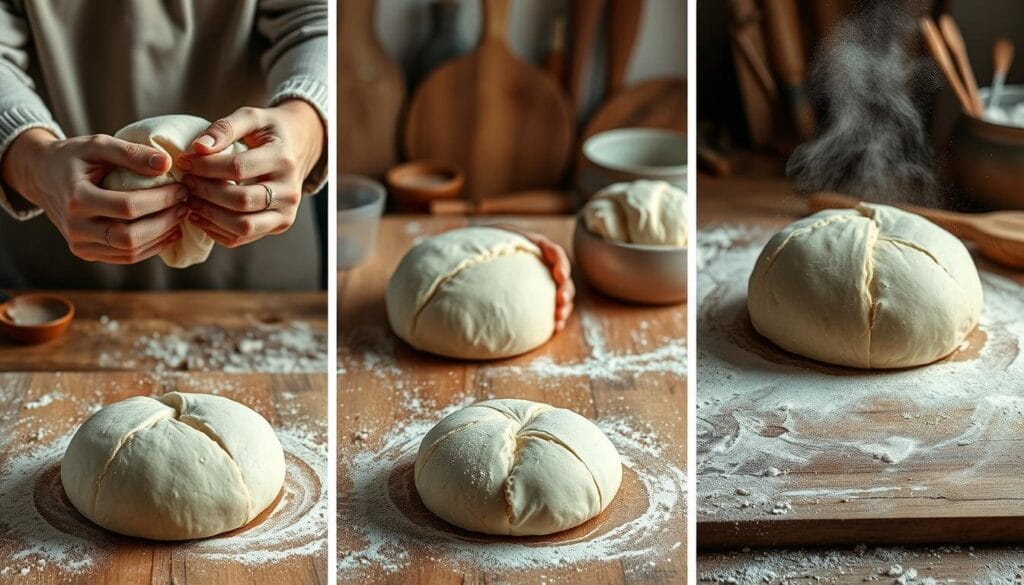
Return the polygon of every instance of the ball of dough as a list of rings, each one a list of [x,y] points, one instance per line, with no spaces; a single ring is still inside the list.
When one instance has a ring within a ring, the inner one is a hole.
[[[584,208],[584,221],[588,230],[608,240],[637,244],[682,247],[687,245],[686,192],[666,182],[641,180],[632,182],[617,183],[609,186],[594,195]]]
[[[445,521],[466,530],[498,535],[545,535],[578,526],[602,512],[615,497],[621,482],[621,462],[615,447],[595,424],[572,411],[526,400],[504,399],[479,402],[447,416],[431,429],[421,442],[415,463],[415,486],[425,506]]]
[[[270,424],[255,411],[222,396],[171,392],[157,399],[137,396],[108,406],[91,415],[73,436],[61,464],[61,480],[68,498],[78,511],[98,525],[121,534],[157,540],[180,540],[208,537],[244,526],[275,501],[284,484],[285,470],[284,452]]]
[[[387,315],[392,328],[397,335],[415,348],[445,356],[464,359],[494,359],[517,355],[536,348],[548,340],[554,332],[556,287],[549,269],[542,260],[540,249],[523,236],[506,230],[486,227],[473,227],[453,230],[424,241],[414,247],[404,256],[391,279],[386,296]]]
[[[167,115],[145,119],[126,126],[116,133],[115,138],[152,147],[169,155],[174,159],[181,153],[189,151],[193,140],[209,127],[210,122],[202,118],[186,115]],[[208,235],[190,222],[185,220],[181,223],[182,239],[160,253],[160,257],[169,267],[182,268],[204,262],[211,252],[214,242]],[[143,176],[123,168],[116,168],[103,179],[102,186],[110,190],[133,191],[161,186],[180,181],[185,173],[173,165],[167,173],[154,177]],[[245,151],[246,147],[240,143],[236,143],[223,152],[229,153]]]
[[[823,211],[789,225],[767,242],[749,279],[748,308],[755,330],[786,350],[828,363],[863,368],[898,368],[928,364],[953,352],[978,323],[982,305],[982,289],[976,268],[965,246],[953,235],[919,216],[884,205],[863,204],[855,209]]]

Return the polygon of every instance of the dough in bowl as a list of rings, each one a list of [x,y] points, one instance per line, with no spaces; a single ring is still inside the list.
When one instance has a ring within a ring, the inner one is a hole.
[[[486,227],[469,227],[450,231],[428,239],[415,246],[403,257],[391,279],[386,295],[387,314],[391,327],[398,336],[417,349],[449,357],[465,359],[495,359],[517,355],[533,349],[546,342],[554,332],[556,285],[538,247],[521,235],[506,230]]]
[[[107,406],[89,417],[73,436],[61,464],[61,480],[67,496],[78,511],[98,525],[121,534],[157,540],[182,540],[208,537],[245,526],[275,501],[284,484],[285,470],[284,452],[270,424],[258,413],[235,401],[214,395],[171,392],[159,398],[135,397]]]
[[[146,145],[169,154],[173,159],[182,153],[190,150],[192,141],[209,127],[210,122],[202,118],[188,115],[167,115],[145,119],[126,126],[116,133],[114,137],[130,142]],[[181,222],[182,239],[160,253],[160,257],[169,267],[182,268],[203,262],[208,258],[215,241],[188,220]],[[132,191],[151,188],[179,182],[185,173],[173,165],[168,173],[155,177],[142,176],[123,168],[116,168],[105,177],[102,184],[105,188],[118,191]],[[246,151],[245,145],[236,142],[233,146],[222,152],[228,153]]]
[[[615,183],[599,191],[584,207],[583,214],[586,227],[591,232],[608,240],[628,243],[661,246],[683,247],[687,245],[686,192],[664,181],[639,180],[632,182]]]
[[[622,474],[620,458],[614,446],[595,424],[572,411],[526,400],[501,399],[476,403],[447,416],[431,429],[421,442],[415,463],[415,486],[425,506],[445,521],[469,531],[501,535],[545,535],[575,527],[598,515],[610,504],[619,489]]]
[[[884,205],[862,204],[855,209],[825,210],[793,223],[774,236],[763,249],[748,282],[748,308],[754,328],[783,349],[824,362],[861,368],[899,368],[928,364],[953,352],[977,325],[982,307],[982,290],[977,270],[965,246],[953,235],[917,215]]]

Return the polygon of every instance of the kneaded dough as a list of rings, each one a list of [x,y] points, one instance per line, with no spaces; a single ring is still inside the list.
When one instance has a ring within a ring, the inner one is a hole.
[[[965,246],[953,235],[917,215],[884,205],[862,204],[855,209],[826,210],[793,223],[774,236],[763,249],[748,282],[748,308],[754,328],[764,336],[788,351],[829,363],[862,368],[896,368],[924,365],[954,352],[978,323],[982,306],[982,290],[977,270]]]
[[[386,295],[387,314],[391,327],[398,336],[417,349],[454,358],[469,359],[494,359],[517,355],[536,348],[548,340],[554,332],[556,286],[538,247],[521,235],[502,229],[483,227],[469,227],[450,231],[428,239],[415,246],[404,256],[392,277]]]
[[[575,527],[598,515],[610,504],[619,489],[622,473],[620,457],[612,443],[595,424],[574,412],[527,400],[501,399],[476,403],[446,417],[431,429],[421,442],[415,463],[415,486],[424,504],[437,516],[458,527],[475,532],[504,535],[545,535]]]
[[[584,221],[588,230],[608,240],[638,244],[680,247],[687,246],[686,195],[685,191],[663,181],[640,180],[613,184],[599,191],[584,207]]]
[[[270,424],[258,413],[235,401],[214,395],[171,392],[158,398],[135,397],[107,406],[89,417],[73,436],[61,464],[61,480],[67,496],[78,511],[98,525],[121,534],[157,540],[180,540],[208,537],[244,526],[275,501],[284,484],[285,470],[284,452]]]
[[[145,119],[126,126],[116,133],[115,138],[152,147],[170,155],[172,160],[180,154],[189,151],[193,140],[209,127],[210,122],[202,118],[188,115],[167,115]],[[169,267],[182,268],[204,262],[208,257],[215,242],[201,230],[189,221],[182,221],[182,239],[159,254],[161,258]],[[123,168],[116,168],[103,179],[103,186],[108,189],[120,191],[132,191],[151,188],[179,182],[185,173],[173,165],[167,173],[154,177],[142,176]],[[241,152],[247,149],[243,144],[237,142],[231,147],[224,153]]]

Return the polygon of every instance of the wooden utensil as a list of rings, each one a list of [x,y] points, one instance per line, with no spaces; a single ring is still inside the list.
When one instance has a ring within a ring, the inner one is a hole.
[[[399,122],[405,97],[405,84],[403,75],[398,66],[382,47],[374,33],[374,0],[347,0],[338,4],[339,11],[337,108],[338,166],[340,172],[380,177],[397,162]]]
[[[566,74],[565,52],[566,38],[566,22],[564,17],[558,16],[555,21],[552,29],[549,49],[545,59],[544,67],[548,74],[555,80],[560,83],[564,78]]]
[[[929,18],[925,17],[920,20],[920,27],[927,46],[932,56],[935,60],[965,112],[976,117],[980,117],[981,113],[969,96],[954,66],[946,46],[934,22]]]
[[[515,193],[476,202],[461,199],[432,201],[430,205],[430,214],[435,215],[490,215],[513,214],[565,214],[573,211],[573,202],[565,192],[542,190]]]
[[[574,110],[581,109],[588,80],[587,67],[592,58],[599,25],[605,4],[605,0],[573,0],[571,8],[570,25],[571,34],[570,61],[564,85],[568,92]]]
[[[608,35],[608,66],[607,95],[613,96],[625,88],[625,82],[639,30],[640,23],[644,8],[644,0],[609,0]]]
[[[920,215],[942,227],[962,239],[974,242],[985,256],[998,263],[1013,268],[1024,268],[1024,212],[1004,211],[976,214],[968,214],[909,205],[895,205],[900,208]],[[851,208],[860,203],[859,199],[832,193],[813,194],[808,201],[810,211],[839,208]]]
[[[734,55],[734,63],[746,118],[747,127],[751,142],[756,147],[766,146],[775,135],[775,106],[777,99],[777,91],[774,80],[767,64],[767,51],[761,26],[762,16],[756,0],[729,0],[728,4],[730,13],[729,29]]]
[[[774,70],[783,83],[786,101],[798,136],[805,141],[814,137],[816,123],[814,113],[809,100],[805,85],[806,70],[807,62],[802,40],[799,15],[795,0],[764,0],[763,5],[769,51]]]
[[[573,117],[567,98],[559,86],[544,72],[513,55],[505,40],[509,0],[484,0],[484,30],[480,43],[474,52],[443,65],[425,79],[413,98],[405,126],[404,141],[409,158],[441,161],[459,166],[466,172],[466,194],[475,200],[518,191],[556,187],[562,179],[569,161],[573,137]]]
[[[983,112],[983,107],[978,89],[978,85],[970,62],[965,43],[960,30],[954,19],[949,14],[944,14],[940,17],[939,24],[943,37],[954,57],[969,98],[974,105],[979,116]]]
[[[581,143],[597,133],[612,129],[632,127],[653,128],[685,132],[687,125],[687,106],[686,81],[681,79],[656,79],[639,84],[614,96],[602,106],[585,127]]]
[[[1014,45],[1009,39],[1003,38],[999,38],[995,43],[993,47],[993,57],[994,69],[991,92],[988,106],[997,106],[999,98],[1004,88],[1007,76],[1014,57]]]

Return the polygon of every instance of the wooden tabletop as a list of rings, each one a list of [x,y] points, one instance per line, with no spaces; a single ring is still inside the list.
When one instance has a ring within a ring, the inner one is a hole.
[[[285,293],[237,291],[227,292],[95,292],[55,291],[75,304],[75,318],[63,337],[41,345],[22,345],[0,335],[0,371],[151,371],[155,369],[183,369],[187,366],[169,362],[155,351],[146,352],[145,342],[152,339],[151,350],[161,350],[161,340],[173,335],[195,342],[192,350],[233,351],[237,341],[246,337],[262,338],[293,327],[309,327],[322,342],[321,352],[326,352],[327,296],[325,292]],[[196,366],[201,370],[217,370],[216,364],[208,367]],[[258,369],[260,360],[254,358],[251,362]],[[316,371],[326,369],[326,363]]]
[[[664,518],[648,530],[665,543],[651,546],[650,554],[575,563],[570,558],[515,570],[459,550],[451,541],[482,547],[479,535],[462,534],[423,511],[413,490],[408,502],[398,504],[390,478],[385,487],[367,480],[366,467],[378,464],[397,435],[410,428],[429,428],[446,408],[485,398],[512,397],[536,400],[571,409],[600,422],[621,419],[625,425],[644,430],[661,449],[661,456],[627,466],[623,488],[606,512],[571,534],[555,535],[529,542],[532,547],[557,547],[575,539],[579,548],[626,522],[632,509],[648,504],[644,490],[636,488],[638,475],[658,476],[685,469],[686,400],[683,356],[675,371],[645,372],[623,371],[607,378],[579,375],[546,377],[530,366],[584,365],[595,355],[642,356],[669,342],[683,348],[687,307],[646,307],[622,304],[589,290],[577,274],[576,310],[567,327],[541,348],[520,357],[493,363],[466,363],[420,354],[394,337],[387,326],[383,295],[392,272],[402,256],[418,239],[467,224],[466,219],[401,216],[384,218],[375,255],[363,265],[339,276],[339,462],[338,466],[339,522],[339,582],[408,584],[520,582],[595,583],[684,583],[686,548],[684,502],[660,513]],[[517,218],[490,218],[547,235],[570,251],[572,217]],[[373,507],[395,508],[434,531],[437,539],[414,537],[405,528],[406,517],[391,523],[387,512]],[[368,518],[380,525],[372,535],[356,524]],[[483,539],[491,549],[510,546],[509,539]],[[388,494],[366,493],[368,484]],[[686,478],[678,476],[676,489],[682,490]],[[382,473],[402,475],[399,467]]]
[[[0,373],[0,564],[0,582],[24,584],[168,583],[324,583],[326,579],[326,448],[326,375],[216,374],[212,373],[156,375],[136,372]],[[280,435],[288,463],[284,494],[269,516],[263,516],[229,536],[184,543],[160,543],[115,535],[92,525],[72,508],[63,493],[59,478],[59,463],[70,434],[98,407],[137,395],[157,395],[176,390],[187,392],[213,392],[246,404],[268,419]]]
[[[951,381],[937,382],[934,388],[919,388],[909,382],[904,395],[860,404],[848,413],[847,424],[835,419],[815,430],[817,414],[806,409],[814,400],[801,400],[790,406],[793,420],[805,419],[800,429],[771,421],[785,418],[761,411],[751,396],[744,411],[730,411],[728,405],[744,403],[721,381],[714,385],[722,395],[709,395],[698,363],[698,547],[738,548],[745,546],[918,543],[1019,542],[1024,534],[1024,492],[1020,487],[1024,441],[1015,406],[995,413],[1005,427],[989,425],[978,398],[969,397],[936,407],[906,408],[918,393],[940,392]],[[767,235],[807,213],[804,200],[793,193],[791,186],[771,164],[745,175],[727,178],[698,177],[698,221],[704,228],[724,224],[762,227]],[[735,432],[736,421],[745,417],[766,421],[762,429],[762,452],[767,454],[801,443],[814,453],[802,461],[789,461],[779,473],[767,468],[763,480],[751,476],[749,471],[732,474],[699,471],[712,445]],[[868,437],[893,437],[906,440],[915,455],[902,461],[889,461],[863,453],[851,455],[851,446]],[[823,382],[842,373],[789,354],[786,365],[804,364],[806,377],[819,376]],[[1003,270],[974,254],[979,270],[1024,283],[1024,275]],[[943,447],[941,440],[974,426],[979,429],[977,438]],[[990,342],[982,331],[969,338],[970,348]],[[1017,350],[1005,350],[1007,364],[1016,361]],[[876,378],[857,376],[861,384],[872,384]],[[756,401],[776,391],[767,386]],[[1010,386],[1004,393],[1014,396],[1020,389]],[[998,363],[991,368],[992,375],[1002,374]],[[749,482],[759,485],[752,495]],[[860,582],[861,572],[859,578],[834,582]],[[698,337],[706,324],[698,323]]]

